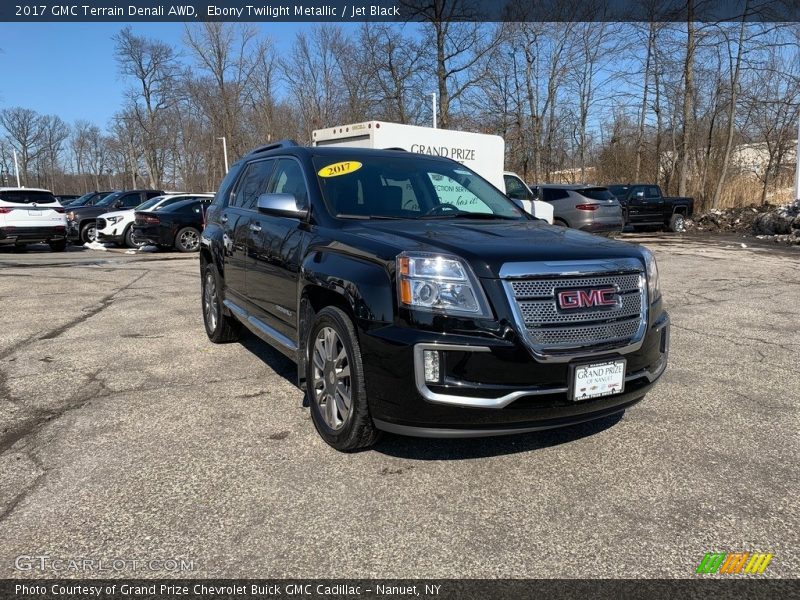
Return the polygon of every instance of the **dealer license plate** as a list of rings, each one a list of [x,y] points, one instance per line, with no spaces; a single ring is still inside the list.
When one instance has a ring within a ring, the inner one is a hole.
[[[624,389],[626,360],[616,360],[614,361],[575,365],[573,373],[572,399],[577,401],[611,395],[622,392]]]

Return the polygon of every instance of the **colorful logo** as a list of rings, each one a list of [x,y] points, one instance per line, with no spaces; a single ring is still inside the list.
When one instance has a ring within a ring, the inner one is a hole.
[[[737,574],[741,573],[750,574],[759,574],[764,572],[773,557],[772,553],[719,553],[706,553],[696,570],[697,573],[708,574],[716,573],[723,574]]]

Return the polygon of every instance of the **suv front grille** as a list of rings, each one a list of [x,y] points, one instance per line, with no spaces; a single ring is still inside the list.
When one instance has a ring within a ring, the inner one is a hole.
[[[97,220],[96,218],[96,228],[97,230],[104,229],[106,226],[106,220],[102,218],[98,218]]]
[[[623,265],[626,272],[590,273],[575,274],[574,265],[565,265],[563,272],[570,275],[556,273],[558,264],[549,263],[547,272],[504,278],[504,284],[518,329],[526,343],[536,356],[547,359],[557,356],[559,360],[569,360],[570,356],[618,349],[641,343],[646,328],[647,316],[646,279],[641,267],[632,270],[630,261]],[[557,293],[563,290],[589,290],[610,287],[616,288],[619,301],[617,306],[563,310],[557,306]],[[607,263],[602,265],[604,269],[613,267]],[[534,263],[530,271],[536,271]]]

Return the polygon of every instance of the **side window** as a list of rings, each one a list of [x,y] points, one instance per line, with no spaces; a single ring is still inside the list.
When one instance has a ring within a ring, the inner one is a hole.
[[[302,207],[307,206],[308,200],[308,192],[301,165],[295,159],[283,158],[277,161],[277,165],[269,188],[269,193],[284,193],[293,194],[297,201],[298,206]]]
[[[545,202],[550,202],[562,199],[568,198],[570,196],[566,190],[554,188],[541,188],[542,198]]]
[[[630,196],[633,197],[644,197],[644,193],[645,191],[643,186],[637,186],[633,188],[632,188]]]
[[[528,199],[529,194],[528,191],[521,181],[517,178],[509,175],[504,175],[504,180],[506,191],[506,195],[510,198],[524,200]]]
[[[470,191],[457,182],[446,176],[436,173],[428,173],[440,204],[449,204],[455,206],[461,210],[466,212],[479,213],[493,213],[492,209]]]
[[[261,194],[266,193],[267,184],[275,163],[273,159],[254,161],[247,166],[237,184],[229,205],[233,207],[248,209],[255,209],[256,201]]]
[[[213,199],[213,203],[215,207],[224,206],[228,204],[231,189],[241,170],[241,163],[236,162],[231,168],[225,176],[218,189]]]
[[[162,193],[157,191],[150,191],[145,193],[145,199],[149,199],[158,196],[162,195]]]
[[[122,206],[125,208],[132,208],[136,206],[141,203],[141,198],[139,193],[126,194],[122,199]]]
[[[660,197],[659,190],[656,186],[649,186],[647,187],[646,196],[648,198],[658,198]]]

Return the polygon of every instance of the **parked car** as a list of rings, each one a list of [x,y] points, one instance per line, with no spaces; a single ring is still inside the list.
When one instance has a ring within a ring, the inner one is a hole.
[[[626,185],[610,185],[609,189],[619,201],[623,208],[626,225],[630,225],[636,230],[651,228],[657,228],[675,232],[681,232],[685,230],[685,220],[693,215],[694,198],[688,197],[667,197],[663,196],[660,186],[653,184],[628,184]]]
[[[101,242],[112,242],[122,245],[126,245],[130,248],[137,248],[143,246],[144,242],[136,238],[133,229],[136,211],[157,211],[178,202],[186,200],[197,199],[210,203],[213,198],[213,194],[189,194],[181,193],[179,194],[168,194],[161,196],[156,196],[131,209],[109,212],[101,215],[96,219],[97,240]]]
[[[111,191],[92,191],[66,203],[62,202],[62,206],[72,208],[76,208],[82,206],[90,206],[95,204],[113,192]]]
[[[381,431],[428,437],[472,437],[518,433],[568,425],[618,413],[642,399],[666,369],[670,320],[663,307],[654,255],[643,247],[553,226],[531,216],[470,168],[448,158],[393,151],[342,147],[300,147],[286,140],[253,151],[232,166],[208,211],[200,255],[202,312],[208,338],[215,343],[235,341],[244,326],[297,363],[297,383],[307,391],[311,420],[322,438],[337,450],[350,451],[373,444]],[[448,179],[463,188],[464,204],[456,205],[433,183]]]
[[[0,187],[0,245],[12,245],[19,250],[24,250],[29,243],[48,243],[52,251],[64,251],[66,247],[66,221],[63,208],[51,192],[47,189]]]
[[[96,221],[97,217],[114,209],[134,208],[149,198],[165,194],[160,190],[130,190],[128,191],[119,191],[111,193],[94,205],[71,208],[67,211],[67,229],[68,239],[72,241],[78,241],[82,244],[96,241]]]
[[[553,207],[547,203],[537,199],[534,193],[524,181],[515,173],[507,171],[503,173],[506,195],[524,210],[546,221],[550,224],[553,224],[554,212]]]
[[[554,224],[578,229],[589,232],[608,235],[621,232],[624,226],[621,206],[614,196],[607,188],[587,185],[571,185],[543,184],[531,186],[537,198],[552,205],[554,212]]]
[[[59,195],[54,196],[59,202],[62,206],[62,207],[75,200],[81,197],[80,195],[64,194]]]
[[[146,244],[155,245],[163,249],[174,248],[182,252],[197,252],[200,247],[200,236],[205,224],[205,216],[212,197],[180,201],[155,211],[136,211],[133,233],[136,240]]]

